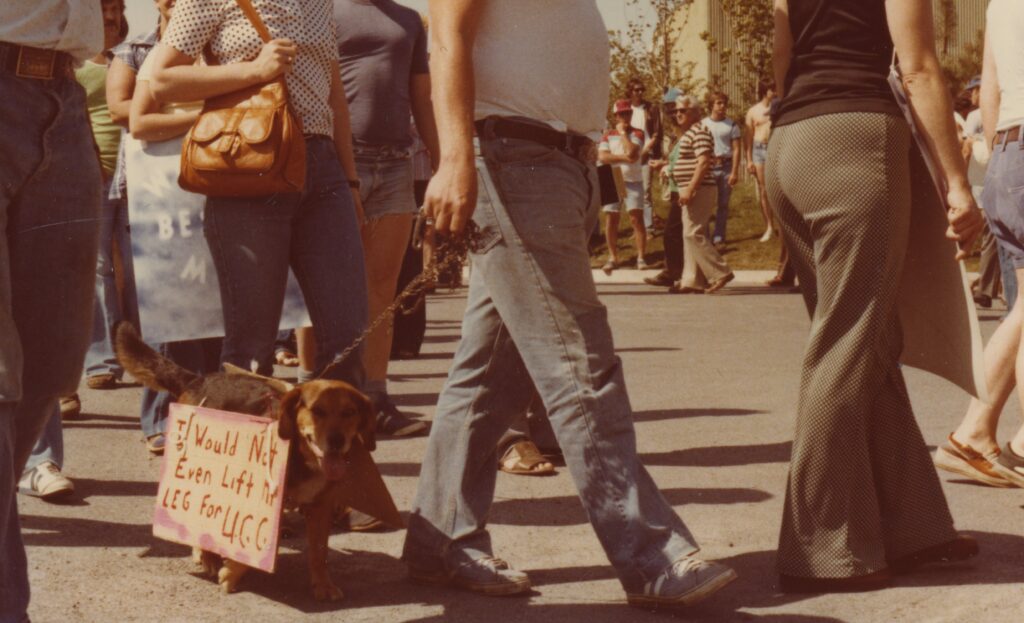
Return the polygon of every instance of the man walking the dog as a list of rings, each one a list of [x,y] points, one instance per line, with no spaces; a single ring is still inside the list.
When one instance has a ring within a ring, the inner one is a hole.
[[[732,569],[696,558],[697,544],[640,462],[621,363],[614,350],[606,312],[592,280],[586,243],[599,207],[593,138],[600,136],[607,99],[609,47],[606,30],[594,0],[431,0],[433,93],[440,138],[441,165],[428,186],[425,207],[440,234],[470,235],[473,265],[461,341],[436,412],[403,553],[413,582],[452,586],[491,595],[521,593],[530,590],[530,578],[494,555],[486,524],[496,482],[496,444],[509,425],[527,406],[531,381],[541,397],[591,523],[633,606],[687,606],[712,594],[736,577]],[[480,160],[474,157],[473,125],[479,137]]]

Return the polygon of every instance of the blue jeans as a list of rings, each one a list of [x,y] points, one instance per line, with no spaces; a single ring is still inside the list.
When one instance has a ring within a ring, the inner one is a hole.
[[[408,149],[385,146],[371,146],[357,144],[354,148],[357,172],[361,183],[361,193],[365,215],[367,221],[390,215],[415,213],[419,210],[415,200],[412,160]]]
[[[55,404],[46,423],[42,433],[34,446],[22,472],[26,472],[47,461],[54,463],[57,467],[62,469],[64,465],[64,449],[62,423],[59,404]]]
[[[624,588],[634,592],[678,559],[698,549],[690,533],[666,501],[638,458],[632,412],[624,382],[621,360],[615,354],[606,309],[599,300],[591,274],[586,237],[597,217],[599,198],[596,169],[556,150],[523,140],[489,138],[485,130],[480,149],[501,198],[491,198],[483,188],[473,218],[481,232],[475,248],[461,342],[437,406],[402,556],[411,567],[432,571],[451,570],[460,563],[493,553],[486,522],[496,486],[496,443],[529,405],[531,381],[541,398],[590,521]]]
[[[642,167],[642,189],[643,217],[646,230],[650,231],[653,227],[653,223],[654,209],[652,199],[652,182],[651,169],[649,165],[645,164]]]
[[[732,189],[728,182],[732,168],[732,159],[727,159],[719,166],[713,167],[710,173],[716,184],[717,190],[717,205],[713,236],[713,241],[717,243],[726,241],[727,224],[729,205]]]
[[[110,180],[104,182],[101,210],[99,251],[96,266],[95,298],[93,319],[92,342],[85,359],[85,371],[87,376],[109,373],[120,379],[123,374],[123,369],[117,360],[112,344],[112,329],[119,321],[127,319],[138,328],[137,308],[132,267],[131,244],[128,226],[128,207],[126,198],[112,199],[108,197]],[[123,298],[118,293],[114,271],[113,246],[115,239],[125,275]]]
[[[17,516],[16,484],[31,451],[48,420],[55,414],[58,398],[76,391],[90,337],[102,181],[82,87],[70,77],[45,80],[19,78],[0,68],[0,204],[0,302],[0,623],[20,623],[26,620],[29,595],[26,559]]]
[[[273,351],[281,315],[289,265],[296,276],[310,314],[317,345],[317,370],[323,369],[360,335],[367,322],[367,289],[360,232],[347,179],[341,167],[332,140],[324,136],[307,136],[307,175],[305,192],[252,198],[209,197],[205,208],[204,231],[218,276],[226,331],[221,359],[249,370],[255,361],[260,374],[273,375]],[[331,371],[330,377],[361,387],[364,373],[358,351]]]

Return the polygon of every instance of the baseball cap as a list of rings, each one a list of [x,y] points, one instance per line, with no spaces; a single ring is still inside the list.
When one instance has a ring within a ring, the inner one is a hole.
[[[981,75],[976,75],[969,81],[965,88],[967,90],[971,90],[980,87],[981,83]]]
[[[665,104],[674,104],[676,100],[683,93],[678,89],[673,87],[668,89],[664,94],[662,102]]]
[[[632,105],[630,101],[625,99],[620,99],[615,102],[614,107],[614,113],[617,114],[624,112],[632,112]]]

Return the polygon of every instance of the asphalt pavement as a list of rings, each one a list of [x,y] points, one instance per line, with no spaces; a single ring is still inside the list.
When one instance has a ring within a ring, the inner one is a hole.
[[[608,309],[633,406],[640,454],[661,489],[700,541],[703,556],[731,564],[741,577],[722,592],[684,615],[687,620],[816,623],[896,621],[1018,622],[1024,603],[1024,490],[986,488],[943,473],[943,485],[959,529],[978,538],[983,554],[973,562],[926,570],[899,579],[893,588],[866,594],[805,596],[779,594],[774,566],[801,357],[809,324],[800,297],[760,286],[763,275],[751,272],[717,295],[670,295],[659,289],[604,278],[598,290]],[[630,608],[587,522],[565,467],[547,479],[500,474],[490,522],[496,553],[530,574],[536,589],[527,597],[493,598],[408,584],[400,555],[404,532],[332,535],[329,562],[334,581],[347,593],[344,601],[326,604],[312,600],[302,535],[283,539],[276,574],[249,573],[237,594],[223,595],[214,582],[199,576],[185,547],[156,539],[150,534],[159,461],[147,456],[138,424],[139,386],[97,392],[82,387],[83,417],[65,423],[66,474],[75,480],[77,494],[69,503],[53,504],[19,495],[31,572],[33,621],[204,621],[489,622],[578,621],[588,623],[671,620],[668,616]],[[430,419],[458,340],[465,289],[440,292],[429,299],[427,336],[420,359],[392,363],[391,390],[401,408]],[[961,390],[925,372],[906,370],[910,393],[927,442],[938,445],[959,420],[969,400]],[[426,439],[380,440],[375,457],[403,515],[411,507]],[[1016,398],[1007,407],[1000,435],[1006,439],[1020,422]],[[990,335],[1001,312],[981,312],[983,330]],[[277,368],[283,377],[294,376],[294,369]]]

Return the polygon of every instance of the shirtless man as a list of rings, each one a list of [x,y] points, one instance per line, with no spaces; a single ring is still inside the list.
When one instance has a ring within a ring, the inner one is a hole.
[[[772,80],[761,80],[758,85],[758,91],[759,101],[747,111],[745,122],[746,128],[745,147],[748,172],[755,175],[762,214],[767,228],[760,240],[765,243],[770,240],[773,234],[773,229],[771,213],[765,187],[765,162],[767,158],[767,145],[771,132],[771,124],[770,111],[772,101],[775,97],[775,86]]]

